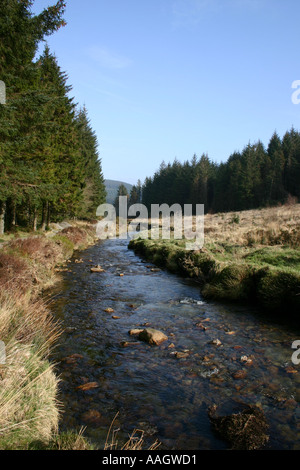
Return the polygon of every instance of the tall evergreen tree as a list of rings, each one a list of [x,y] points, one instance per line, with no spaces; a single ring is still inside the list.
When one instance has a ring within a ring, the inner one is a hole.
[[[75,105],[73,99],[68,96],[72,88],[67,84],[67,75],[60,68],[47,46],[38,63],[41,83],[40,89],[45,95],[45,102],[41,109],[42,118],[40,131],[44,139],[39,138],[38,161],[41,165],[39,174],[42,188],[43,218],[42,224],[45,224],[45,211],[48,217],[49,211],[64,216],[76,216],[79,209],[82,197],[82,188],[84,184],[84,158],[80,151],[78,128],[75,121]]]
[[[37,176],[35,166],[31,164],[31,149],[35,142],[34,131],[38,118],[39,101],[36,94],[39,84],[39,74],[36,66],[33,61],[39,42],[62,26],[64,22],[62,17],[66,3],[60,0],[54,5],[45,9],[38,15],[34,16],[31,12],[32,0],[2,0],[0,12],[0,77],[6,83],[7,97],[6,105],[0,105],[0,203],[1,231],[4,226],[3,222],[5,210],[9,208],[15,213],[17,204],[24,203],[32,194],[36,185]],[[15,215],[7,214],[7,218],[15,219]]]
[[[87,109],[84,107],[80,109],[76,117],[76,121],[78,129],[81,158],[83,158],[84,166],[84,174],[83,197],[81,208],[78,215],[82,218],[91,217],[95,217],[97,208],[101,204],[105,202],[106,198],[106,193],[101,163],[98,152],[98,143],[96,135],[91,126],[87,113]]]
[[[129,195],[126,187],[122,184],[121,184],[118,189],[117,195],[115,199],[114,206],[115,206],[117,215],[119,215],[119,197],[122,196],[126,196],[127,198],[127,202],[129,199]]]

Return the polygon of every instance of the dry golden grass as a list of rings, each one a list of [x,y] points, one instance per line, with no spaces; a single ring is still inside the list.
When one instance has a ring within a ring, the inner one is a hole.
[[[48,443],[57,434],[59,415],[59,405],[57,401],[58,380],[48,359],[50,353],[60,334],[59,324],[55,323],[46,302],[38,298],[41,290],[50,286],[57,278],[54,269],[55,265],[63,260],[66,252],[64,249],[67,244],[69,256],[74,248],[91,241],[94,233],[90,227],[80,227],[69,231],[60,239],[42,236],[13,240],[5,244],[0,254],[0,340],[4,342],[6,350],[6,363],[0,366],[0,449],[24,449],[29,447],[33,441]],[[73,448],[82,447],[81,436],[72,436],[68,443],[73,442]],[[73,240],[68,240],[69,233]]]
[[[286,244],[290,246],[299,246],[300,242],[300,204],[295,204],[257,210],[252,210],[237,212],[231,212],[219,214],[207,214],[205,217],[205,243],[215,242],[232,244],[241,246],[258,245],[269,245]]]
[[[244,211],[212,214],[206,214],[204,217],[204,227],[205,245],[212,243],[227,244],[239,246],[253,246],[257,245],[268,246],[279,245],[284,244],[285,246],[296,247],[300,246],[300,204],[288,204],[276,207]],[[160,219],[155,219],[140,219],[139,221],[149,227],[149,231],[146,231],[146,238],[150,238],[154,232],[158,238],[162,239],[162,227],[168,227],[168,222],[164,222]],[[174,232],[174,218],[171,217],[171,229],[170,238]],[[190,223],[196,231],[195,216]],[[180,221],[179,226],[180,233],[182,230],[182,224]],[[150,226],[152,226],[153,232],[150,231]],[[188,216],[186,220],[191,220]]]
[[[32,302],[29,296],[20,295],[12,297],[8,291],[0,295],[0,337],[6,347],[6,363],[0,367],[0,448],[19,448],[32,440],[38,439],[49,440],[53,432],[57,429],[59,413],[56,397],[58,382],[52,367],[46,359],[51,348],[59,336],[59,327],[54,322],[44,304],[40,301]]]
[[[145,434],[143,430],[135,429],[124,444],[119,445],[117,438],[119,429],[114,429],[114,425],[119,413],[117,413],[114,418],[112,422],[108,431],[106,441],[104,446],[104,450],[127,450],[134,451],[143,450],[145,445],[145,439],[144,441]],[[160,446],[160,442],[156,441],[146,449],[148,450],[157,450]]]

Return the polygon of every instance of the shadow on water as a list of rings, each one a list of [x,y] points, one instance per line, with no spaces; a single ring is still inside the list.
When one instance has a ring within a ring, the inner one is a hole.
[[[215,403],[230,413],[241,403],[257,404],[263,408],[270,427],[270,440],[268,447],[274,449],[291,449],[299,446],[299,432],[297,428],[300,394],[300,371],[291,362],[293,340],[300,339],[300,332],[271,321],[245,307],[203,302],[198,286],[193,282],[162,271],[151,272],[151,265],[143,261],[127,248],[127,241],[109,240],[98,244],[74,256],[53,296],[52,309],[54,317],[62,321],[65,330],[52,358],[58,363],[57,370],[61,378],[60,395],[64,410],[61,421],[61,429],[86,427],[85,435],[103,449],[108,429],[115,415],[119,412],[115,426],[120,426],[120,441],[136,428],[143,429],[151,444],[157,437],[165,449],[223,449],[227,446],[213,434],[207,414],[208,407]],[[152,347],[129,336],[128,330],[146,325],[162,330],[169,338],[159,347]],[[99,264],[106,270],[102,273],[91,273],[90,266]],[[219,340],[219,345],[214,344],[213,340]],[[124,347],[124,341],[131,344]],[[109,314],[106,309],[114,309]]]

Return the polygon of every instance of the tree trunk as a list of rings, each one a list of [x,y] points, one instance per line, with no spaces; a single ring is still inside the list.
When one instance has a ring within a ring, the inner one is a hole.
[[[50,223],[50,203],[47,203],[47,214],[46,227],[48,230]]]
[[[12,203],[12,218],[11,223],[12,227],[15,227],[16,225],[16,205],[13,201]]]
[[[5,226],[5,220],[6,206],[6,202],[2,202],[1,204],[0,202],[0,235],[4,234]]]
[[[37,230],[37,211],[36,207],[34,207],[33,214],[33,231],[36,232]]]
[[[46,201],[45,203],[44,201],[42,212],[42,224],[41,228],[44,232],[46,230],[46,226],[48,217],[48,201]]]

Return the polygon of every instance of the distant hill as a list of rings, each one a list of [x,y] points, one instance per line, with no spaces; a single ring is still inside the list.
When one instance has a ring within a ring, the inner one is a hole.
[[[113,204],[117,195],[118,189],[121,184],[123,184],[126,188],[129,195],[132,188],[131,184],[120,181],[110,180],[106,180],[104,181],[107,193],[107,197],[106,202],[110,204]]]

